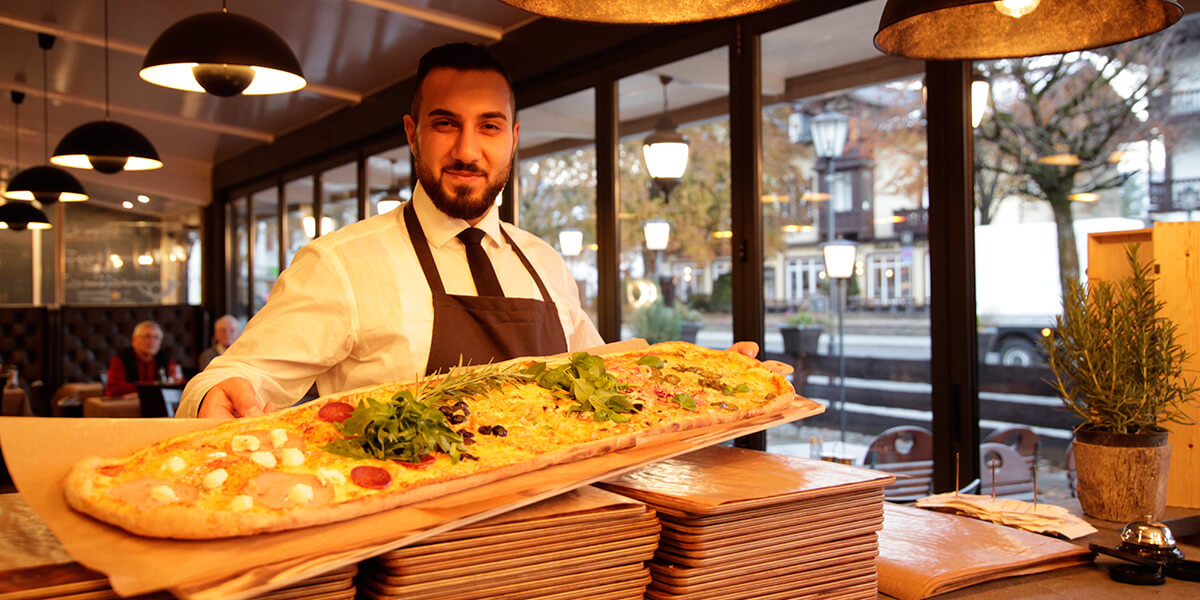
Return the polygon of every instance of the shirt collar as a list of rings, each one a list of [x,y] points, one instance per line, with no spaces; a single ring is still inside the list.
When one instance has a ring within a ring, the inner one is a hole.
[[[422,228],[428,241],[432,247],[442,247],[461,232],[471,226],[464,220],[450,217],[439,210],[425,191],[419,182],[414,191],[412,201]],[[489,240],[494,247],[500,245],[501,234],[498,213],[493,207],[487,214],[476,226],[486,234],[485,240]]]

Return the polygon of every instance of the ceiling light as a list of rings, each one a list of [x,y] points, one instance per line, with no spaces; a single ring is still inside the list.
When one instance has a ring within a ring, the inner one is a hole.
[[[128,210],[128,209],[132,209],[135,205],[130,201],[126,200],[122,202],[122,207]]]
[[[27,229],[50,229],[51,225],[45,213],[30,202],[16,201],[10,201],[0,206],[0,228],[9,229],[13,231],[23,231]]]
[[[58,201],[86,201],[88,197],[81,184],[70,173],[52,166],[44,165],[26,169],[17,173],[8,184],[3,196],[10,199],[30,201],[36,200],[44,205]],[[47,54],[54,44],[55,37],[47,34],[38,34],[38,43],[43,52],[43,117],[44,151],[48,153],[48,97]],[[13,103],[18,107],[25,95],[14,92],[11,96]],[[16,138],[16,161],[19,166],[19,129],[15,124]],[[19,107],[15,108],[14,123],[18,121]]]
[[[146,195],[142,194],[138,194],[140,195],[137,195],[137,200],[139,203],[146,204],[150,202],[150,198]]]
[[[194,15],[175,23],[158,36],[148,51],[139,74],[141,78],[156,85],[188,91],[204,92],[223,97],[285,93],[303,88],[306,84],[299,62],[284,40],[264,24],[247,17],[228,13],[223,3],[222,11]]]
[[[677,131],[678,126],[668,115],[667,85],[673,80],[670,76],[659,75],[663,88],[663,113],[655,126],[655,131],[643,141],[642,152],[647,169],[655,184],[664,192],[665,202],[669,202],[669,193],[681,181],[687,165],[689,148],[688,139]]]
[[[1081,164],[1079,157],[1073,153],[1065,152],[1060,152],[1036,158],[1036,163],[1053,166],[1077,166]]]
[[[1182,15],[1182,7],[1173,0],[1063,0],[1039,2],[1028,0],[887,0],[874,41],[877,48],[887,54],[926,60],[959,60],[1012,58],[1061,53],[1108,46],[1152,34],[1177,22]]]
[[[144,254],[137,257],[137,264],[144,266],[148,266],[153,265],[154,261],[152,257],[148,254]]]
[[[801,197],[802,200],[810,202],[828,201],[831,195],[825,192],[804,192]]]
[[[990,83],[988,79],[979,73],[975,73],[972,78],[971,89],[971,112],[972,128],[978,128],[981,123],[986,110],[990,93]]]
[[[676,0],[501,0],[507,4],[537,15],[565,20],[604,23],[637,24],[666,24],[705,21],[744,15],[765,10],[788,3],[793,0],[740,0],[736,2],[680,2]]]
[[[784,232],[788,232],[788,233],[801,231],[801,226],[797,224],[789,224],[781,226],[781,230]]]
[[[712,232],[712,237],[718,239],[731,239],[733,234],[731,230],[720,230]]]
[[[1070,199],[1074,201],[1088,203],[1096,202],[1100,198],[1099,194],[1092,192],[1081,192],[1070,195]]]
[[[109,258],[110,262],[115,269],[119,269],[125,264],[119,255],[114,253],[115,254],[110,254]]]
[[[73,129],[61,139],[49,161],[55,164],[71,168],[92,169],[105,174],[113,174],[126,170],[148,170],[161,168],[163,164],[159,158],[158,153],[148,139],[134,128],[110,119],[109,102],[108,0],[104,2],[105,76],[105,120],[85,123]]]

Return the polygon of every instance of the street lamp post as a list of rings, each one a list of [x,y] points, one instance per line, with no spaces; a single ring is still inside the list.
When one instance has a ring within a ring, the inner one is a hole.
[[[828,163],[827,179],[828,190],[830,195],[827,207],[828,213],[828,232],[827,239],[831,242],[835,240],[835,222],[833,200],[833,191],[835,171],[835,161],[842,155],[848,134],[848,128],[849,118],[837,112],[827,111],[813,118],[811,123],[812,135],[815,150],[818,157],[827,159]]]
[[[854,275],[856,259],[857,244],[848,240],[836,240],[822,244],[826,275],[831,281],[831,289],[836,281],[838,289],[835,293],[838,327],[838,377],[839,399],[838,403],[840,440],[844,452],[846,420],[844,373],[844,339],[843,306],[848,279]]]

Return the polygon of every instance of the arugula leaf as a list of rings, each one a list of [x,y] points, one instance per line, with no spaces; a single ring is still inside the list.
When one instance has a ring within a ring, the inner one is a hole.
[[[671,399],[676,402],[679,403],[680,407],[686,410],[695,411],[698,409],[693,397],[685,393],[678,393]]]
[[[661,369],[666,365],[660,357],[652,355],[645,355],[638,360],[637,364]]]
[[[574,353],[568,362],[553,368],[526,369],[528,376],[540,386],[575,401],[567,410],[573,412],[591,412],[594,421],[628,422],[628,417],[623,414],[635,412],[633,404],[624,393],[625,386],[605,369],[603,358],[583,352]]]
[[[732,396],[743,393],[748,393],[751,391],[748,385],[743,382],[735,387],[725,386],[723,390],[722,389],[722,394],[726,396]]]

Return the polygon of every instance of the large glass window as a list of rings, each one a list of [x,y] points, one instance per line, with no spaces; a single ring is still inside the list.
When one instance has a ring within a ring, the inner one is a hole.
[[[285,257],[286,265],[290,265],[296,253],[316,235],[316,224],[313,214],[313,178],[309,176],[289,181],[284,184],[284,193],[287,209],[286,217],[287,228],[286,233],[287,243]]]
[[[227,209],[227,218],[230,234],[230,271],[236,275],[231,278],[229,292],[232,302],[231,311],[233,315],[244,319],[252,314],[248,282],[250,281],[249,260],[248,201],[246,197],[239,197],[230,202]]]
[[[728,111],[728,48],[723,47],[619,80],[620,147],[619,158],[620,273],[622,288],[622,337],[641,337],[651,341],[682,339],[715,348],[728,348],[732,342],[732,277],[728,270],[731,238],[730,139]],[[680,182],[667,194],[650,178],[643,156],[643,142],[663,115],[664,102],[670,116],[689,140],[688,161]]]
[[[410,173],[411,169],[408,146],[402,146],[367,158],[368,216],[373,216],[391,211],[411,198],[412,186]]]
[[[806,456],[830,456],[861,464],[872,463],[871,442],[894,425],[931,429],[927,273],[924,110],[920,66],[908,67],[913,75],[897,77],[897,69],[869,67],[883,60],[869,47],[879,13],[877,3],[866,3],[763,35],[762,190],[765,267],[781,271],[766,291],[765,341],[768,355],[796,365],[794,384],[800,394],[827,405],[825,414],[768,431],[768,451]],[[841,239],[858,244],[853,276],[837,280],[828,279],[820,244]],[[821,50],[832,27],[840,31],[839,38],[863,41],[843,44],[835,54]],[[887,80],[869,74],[889,71]],[[844,356],[844,368],[839,377],[839,356]],[[841,56],[837,63],[824,57]]]
[[[519,223],[522,228],[533,233],[558,249],[566,261],[579,288],[582,305],[595,323],[597,316],[596,301],[599,283],[596,253],[598,241],[595,234],[596,160],[594,141],[594,91],[586,90],[542,104],[522,109],[519,116],[521,123],[517,188],[520,196]]]
[[[1016,429],[1034,438],[1042,467],[1039,483],[1048,498],[1068,496],[1063,455],[1078,419],[1065,410],[1045,380],[1049,377],[1038,342],[1062,310],[1061,297],[1068,284],[1087,281],[1089,233],[1142,229],[1158,221],[1194,220],[1200,180],[1200,139],[1195,98],[1200,85],[1194,70],[1200,45],[1192,34],[1200,20],[1188,15],[1180,23],[1159,34],[1120,45],[1081,52],[1020,59],[976,62],[975,69],[991,85],[980,123],[975,130],[976,279],[981,369],[981,432],[986,438]]]
[[[272,287],[280,272],[279,205],[277,188],[272,187],[253,194],[251,198],[253,209],[253,222],[255,227],[252,290],[252,310],[256,311],[264,306]]]
[[[320,179],[322,188],[322,218],[316,236],[329,233],[358,220],[358,191],[356,163],[351,162],[323,172]]]

